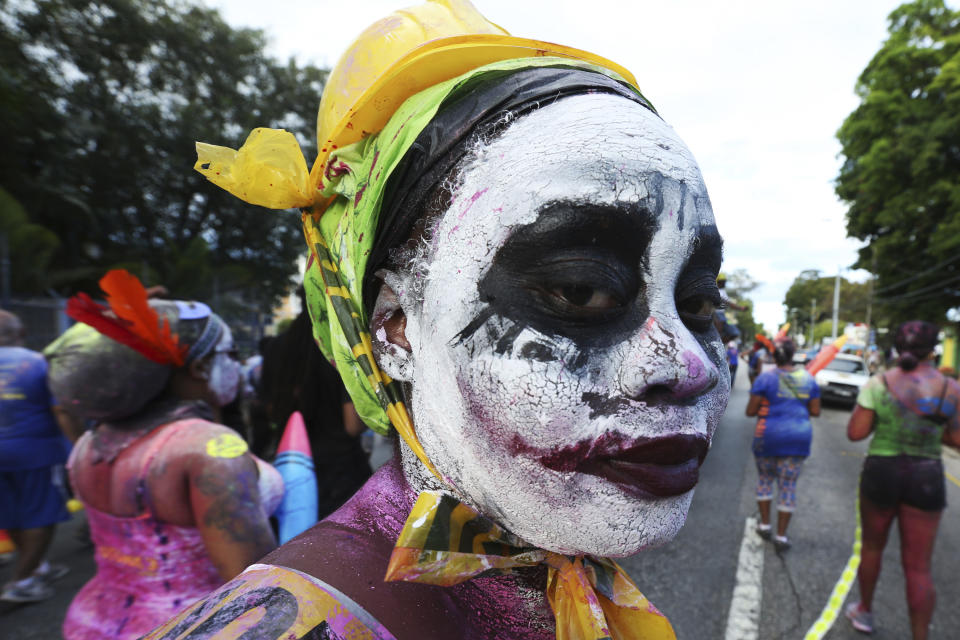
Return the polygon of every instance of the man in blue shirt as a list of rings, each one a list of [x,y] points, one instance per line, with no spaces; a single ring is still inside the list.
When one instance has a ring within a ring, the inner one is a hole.
[[[12,313],[0,310],[0,529],[7,529],[19,551],[12,581],[5,585],[0,593],[0,601],[27,602],[43,600],[54,595],[49,582],[66,572],[65,567],[53,567],[43,560],[52,539],[56,523],[70,518],[65,506],[63,467],[71,446],[61,431],[53,411],[54,402],[47,385],[47,363],[41,354],[22,347],[24,331],[19,319]]]

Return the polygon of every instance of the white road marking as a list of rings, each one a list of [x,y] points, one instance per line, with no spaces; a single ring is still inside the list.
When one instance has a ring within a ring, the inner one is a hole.
[[[748,517],[745,523],[744,534],[740,550],[735,584],[729,611],[725,636],[725,640],[756,640],[758,636],[759,621],[762,596],[762,583],[764,554],[763,541],[755,531],[757,523],[755,517]]]

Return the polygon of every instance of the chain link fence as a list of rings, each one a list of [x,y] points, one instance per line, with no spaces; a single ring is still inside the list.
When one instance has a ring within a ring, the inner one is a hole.
[[[67,329],[73,322],[65,313],[66,300],[61,298],[38,298],[24,299],[12,298],[4,308],[19,317],[26,331],[25,347],[40,351]]]

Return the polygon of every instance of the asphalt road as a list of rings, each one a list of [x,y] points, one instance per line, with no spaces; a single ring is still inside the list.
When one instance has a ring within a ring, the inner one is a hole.
[[[673,542],[660,548],[647,550],[622,562],[649,599],[670,618],[681,640],[728,639],[786,640],[802,639],[823,608],[848,559],[854,535],[856,486],[866,443],[848,443],[844,432],[849,410],[828,407],[816,422],[813,449],[798,483],[798,507],[789,531],[794,548],[778,555],[768,543],[760,546],[754,559],[763,561],[756,585],[739,584],[737,602],[751,604],[757,612],[755,635],[740,632],[728,634],[729,614],[738,576],[745,573],[740,561],[747,519],[757,516],[753,490],[756,477],[750,446],[754,421],[743,416],[747,398],[747,381],[742,368],[728,408],[703,468],[687,524]],[[60,637],[60,626],[72,596],[93,573],[92,549],[77,537],[83,521],[82,513],[58,529],[50,559],[70,565],[72,572],[57,584],[57,597],[44,603],[16,606],[0,602],[0,637],[4,640],[51,639]],[[955,604],[960,594],[960,508],[953,506],[943,514],[934,560],[934,580],[938,590],[938,604],[933,621],[931,640],[960,638],[960,609]],[[903,575],[899,560],[899,542],[895,526],[889,541],[875,603],[876,640],[901,640],[909,637]],[[945,452],[949,504],[960,505],[960,456]],[[832,640],[861,638],[841,616],[825,637]],[[10,567],[1,567],[0,582],[8,580]],[[856,585],[847,601],[857,597]]]

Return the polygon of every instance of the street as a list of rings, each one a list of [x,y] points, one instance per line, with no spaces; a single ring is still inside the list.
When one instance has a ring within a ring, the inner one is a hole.
[[[817,620],[848,560],[854,535],[856,485],[867,442],[851,443],[845,437],[847,409],[827,407],[814,424],[813,454],[805,463],[798,485],[798,508],[788,532],[794,547],[779,556],[769,543],[751,544],[745,522],[757,514],[753,491],[756,475],[750,450],[754,421],[743,416],[748,394],[746,374],[742,366],[730,402],[704,466],[687,523],[675,541],[659,549],[647,550],[622,562],[643,592],[672,621],[680,640],[756,638],[760,640],[801,639]],[[50,601],[27,606],[0,605],[0,637],[11,640],[60,637],[60,626],[71,597],[93,573],[92,549],[76,538],[83,515],[58,529],[50,560],[68,564],[73,571],[56,584],[57,596]],[[960,625],[960,612],[953,604],[960,593],[960,555],[954,551],[960,543],[960,456],[949,450],[944,454],[949,506],[942,519],[934,559],[934,580],[939,595],[930,638],[954,638]],[[875,632],[872,637],[881,640],[909,638],[904,582],[899,560],[899,539],[893,527],[875,600]],[[841,616],[825,637],[833,640],[861,638]],[[0,582],[9,578],[10,567],[0,568]],[[859,597],[855,583],[847,602]],[[729,615],[736,592],[734,616]]]

